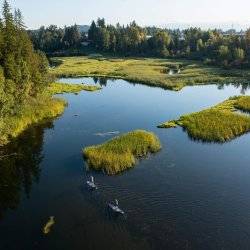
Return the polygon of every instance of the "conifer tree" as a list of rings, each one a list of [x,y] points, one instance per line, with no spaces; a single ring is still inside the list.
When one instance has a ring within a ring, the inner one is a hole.
[[[15,10],[14,15],[11,11],[10,5],[7,0],[5,0],[3,4],[2,19],[0,22],[0,116],[7,115],[17,112],[24,103],[32,96],[34,97],[43,91],[47,84],[47,71],[48,63],[45,55],[41,52],[35,52],[31,41],[25,29],[22,14],[20,10]]]

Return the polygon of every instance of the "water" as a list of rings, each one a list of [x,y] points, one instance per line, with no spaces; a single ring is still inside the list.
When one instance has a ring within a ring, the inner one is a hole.
[[[250,153],[250,133],[225,144],[207,144],[191,140],[181,128],[165,130],[157,129],[156,125],[164,121],[177,118],[184,113],[197,111],[218,103],[232,96],[244,93],[249,94],[249,90],[230,85],[218,88],[216,85],[188,87],[179,92],[175,92],[139,85],[130,84],[122,80],[110,81],[102,80],[103,90],[96,92],[82,92],[78,95],[68,94],[62,96],[70,103],[63,115],[55,121],[34,126],[7,147],[1,149],[2,154],[15,154],[0,161],[0,250],[59,249],[127,249],[249,249],[250,241]],[[163,146],[161,152],[140,161],[135,168],[120,175],[112,177],[107,176],[100,172],[87,171],[80,151],[83,147],[102,142],[112,137],[112,131],[123,133],[138,128],[154,131],[159,137]],[[119,198],[121,208],[126,211],[126,217],[115,217],[107,211],[107,202]],[[99,189],[95,192],[89,192],[84,185],[90,174],[94,176]],[[49,234],[45,236],[42,231],[50,216],[54,216],[56,223]],[[63,81],[94,84],[93,80],[89,78],[83,79],[77,78]]]

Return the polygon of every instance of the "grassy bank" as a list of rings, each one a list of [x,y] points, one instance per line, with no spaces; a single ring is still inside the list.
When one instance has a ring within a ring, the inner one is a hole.
[[[210,66],[206,66],[198,62],[178,60],[143,58],[134,59],[130,58],[123,59],[125,58],[83,57],[66,57],[62,58],[55,58],[51,60],[57,60],[57,67],[51,69],[51,73],[59,77],[70,77],[91,76],[102,77],[119,78],[148,85],[161,87],[165,89],[178,90],[182,89],[184,86],[197,85],[216,83],[229,83],[240,82],[245,83],[250,80],[250,71],[242,70],[223,70],[223,69]],[[180,69],[180,73],[178,74],[169,75],[170,69]]]
[[[83,90],[86,91],[93,91],[101,89],[97,86],[92,86],[76,84],[53,83],[48,86],[45,92],[38,98],[30,98],[20,109],[18,113],[12,116],[5,117],[0,120],[0,132],[1,130],[0,139],[0,146],[7,144],[11,139],[16,137],[20,134],[31,125],[42,121],[47,119],[51,119],[56,117],[62,114],[67,104],[65,100],[51,97],[56,94],[69,93],[77,93]]]
[[[179,120],[171,121],[162,124],[157,127],[161,128],[165,128],[174,127],[178,125],[183,127],[192,138],[209,142],[223,142],[231,140],[241,135],[250,131],[250,116],[249,116],[235,112],[238,110],[246,111],[250,111],[250,96],[240,96],[231,98],[215,106],[205,110],[187,115],[181,116]]]
[[[0,123],[1,132],[0,139],[0,145],[3,145],[9,142],[13,138],[17,137],[20,134],[32,124],[40,122],[46,119],[50,119],[58,116],[63,113],[66,103],[64,100],[56,98],[49,98],[43,99],[30,99],[27,104],[22,107],[19,113],[14,116],[10,116],[3,119]]]
[[[104,169],[109,175],[113,175],[121,172],[134,166],[137,158],[147,155],[149,153],[154,153],[160,150],[161,147],[160,142],[156,135],[152,133],[145,131],[141,130],[137,130],[114,138],[103,144],[95,146],[88,147],[83,150],[84,157],[87,161],[88,165],[95,170],[99,170]]]

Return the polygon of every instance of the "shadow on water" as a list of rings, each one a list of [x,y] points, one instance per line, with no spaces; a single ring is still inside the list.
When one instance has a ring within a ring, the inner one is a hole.
[[[42,152],[43,146],[43,142],[44,130],[47,128],[52,128],[52,122],[46,123],[31,127],[27,130],[20,136],[5,147],[0,148],[0,220],[2,219],[5,213],[10,209],[17,209],[22,197],[22,193],[24,193],[28,199],[29,198],[33,183],[38,183],[40,175],[41,170],[39,166],[43,158]]]

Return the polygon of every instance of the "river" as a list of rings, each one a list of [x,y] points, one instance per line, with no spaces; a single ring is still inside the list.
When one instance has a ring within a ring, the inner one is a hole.
[[[78,95],[70,94],[59,95],[67,100],[69,105],[64,114],[54,121],[32,126],[17,139],[0,150],[7,154],[15,154],[0,161],[0,250],[85,249],[130,249],[249,249],[250,243],[250,133],[224,144],[204,143],[190,139],[182,128],[170,129],[160,129],[156,127],[159,123],[176,118],[183,114],[200,110],[218,103],[233,95],[250,94],[249,89],[231,85],[220,86],[214,85],[186,87],[178,92],[129,83],[123,80],[101,80],[89,78],[61,79],[62,82],[97,84],[101,82],[103,89],[99,92],[82,92]],[[127,132],[135,129],[144,129],[155,132],[160,138],[163,148],[159,153],[140,160],[134,169],[112,177],[108,176],[101,172],[93,172],[87,168],[82,157],[81,150],[86,146],[104,142],[114,136],[111,131]],[[119,199],[121,208],[126,212],[126,216],[114,216],[107,209],[107,202]],[[85,184],[90,175],[94,176],[99,189],[93,193],[87,190]],[[48,235],[44,235],[42,231],[50,216],[55,216],[55,224]]]

